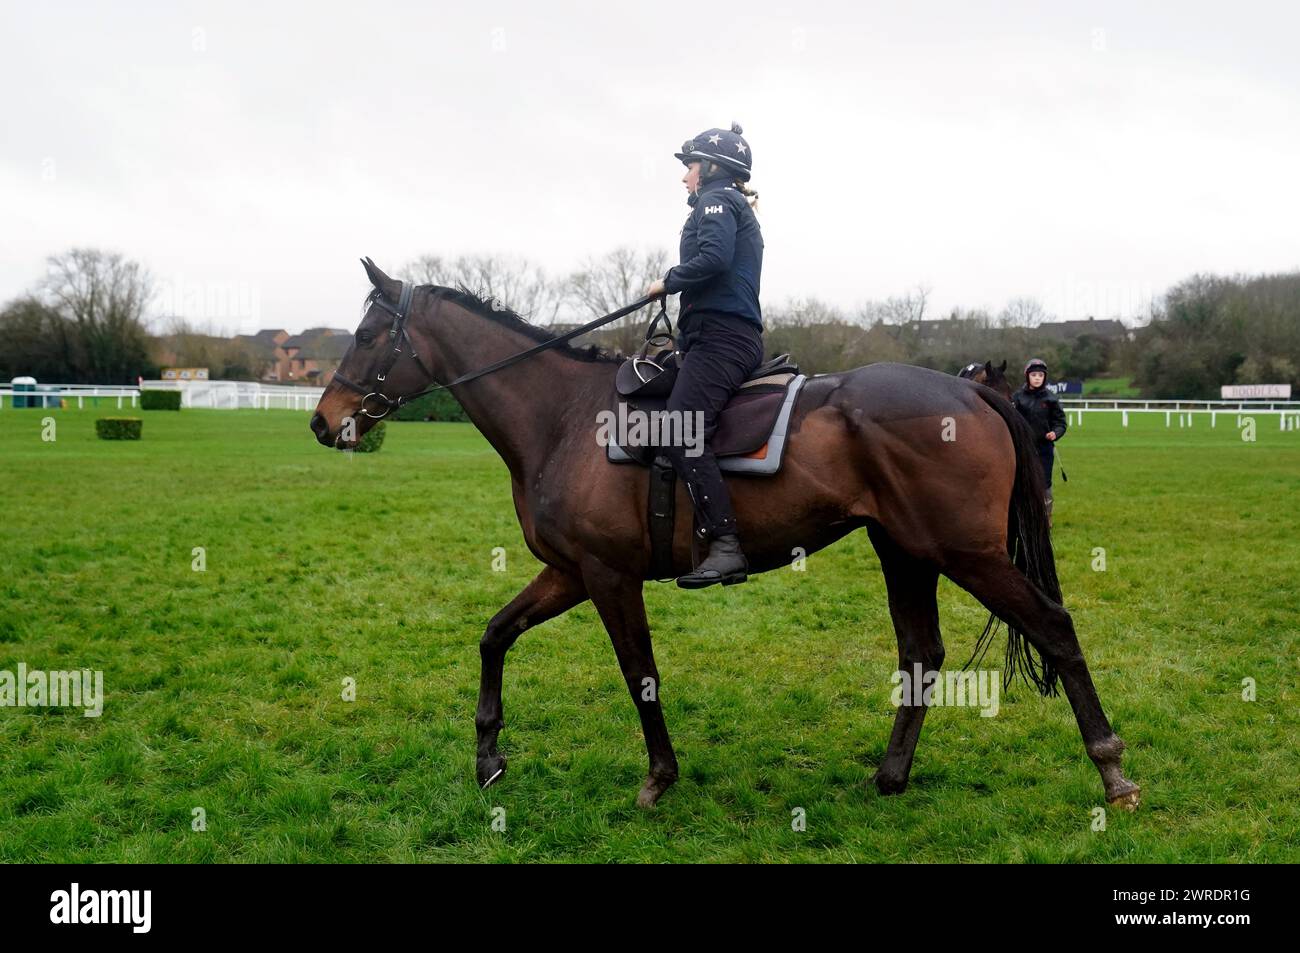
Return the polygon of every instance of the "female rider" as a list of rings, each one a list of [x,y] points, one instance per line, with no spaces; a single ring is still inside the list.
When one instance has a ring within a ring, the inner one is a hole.
[[[729,494],[710,445],[721,409],[763,359],[762,323],[759,296],[763,241],[751,200],[758,194],[747,187],[753,158],[740,126],[733,123],[729,129],[711,128],[685,143],[676,157],[686,165],[685,182],[691,212],[681,233],[680,262],[648,287],[647,295],[681,294],[678,330],[679,371],[666,408],[672,412],[698,413],[703,426],[703,453],[690,457],[682,445],[661,448],[689,491],[701,537],[708,540],[708,553],[694,571],[677,579],[680,588],[700,588],[718,583],[728,585],[746,581],[748,565],[741,548]]]

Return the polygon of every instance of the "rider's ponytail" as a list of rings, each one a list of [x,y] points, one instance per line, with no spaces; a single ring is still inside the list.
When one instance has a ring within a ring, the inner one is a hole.
[[[733,184],[747,199],[752,209],[756,212],[758,211],[758,203],[759,193],[755,190],[751,188],[743,181],[739,179],[734,179]]]
[[[705,164],[706,168],[702,171],[701,182],[707,182],[725,177],[728,173],[727,168],[718,162],[709,161]],[[734,177],[731,184],[746,197],[751,208],[757,212],[757,206],[759,193],[747,185],[742,179]]]

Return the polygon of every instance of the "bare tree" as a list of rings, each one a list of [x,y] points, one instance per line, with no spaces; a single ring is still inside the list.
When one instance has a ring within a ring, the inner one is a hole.
[[[816,298],[791,299],[764,310],[765,348],[768,354],[790,353],[805,373],[821,373],[846,369],[855,363],[855,356],[865,352],[867,331],[858,323],[847,320],[840,310]]]
[[[455,287],[459,276],[455,270],[453,262],[440,255],[425,254],[419,257],[399,270],[398,275],[404,280],[420,284],[430,284],[445,287]]]
[[[924,320],[929,297],[932,291],[931,287],[922,283],[918,283],[911,294],[907,298],[913,303],[915,312],[914,319],[918,321]]]
[[[999,319],[1004,326],[1028,328],[1036,327],[1044,321],[1048,316],[1041,302],[1031,297],[1018,297],[1010,300],[999,315]]]
[[[451,259],[435,255],[424,255],[407,265],[398,273],[407,280],[469,290],[482,297],[494,299],[534,323],[550,324],[555,321],[564,298],[564,283],[550,279],[542,268],[525,259],[502,255],[467,255]]]
[[[227,335],[209,323],[203,326],[179,316],[170,316],[164,320],[164,333],[154,339],[155,354],[160,364],[184,367],[208,367],[213,379],[230,380],[258,380],[271,360],[268,356],[258,354],[244,341]]]
[[[49,257],[47,276],[41,288],[49,305],[70,322],[76,337],[82,366],[76,369],[91,382],[121,382],[131,380],[148,365],[148,335],[142,319],[146,307],[153,294],[152,279],[142,266],[117,254],[93,249],[75,249],[62,255]]]
[[[918,284],[914,289],[901,296],[891,297],[882,302],[870,302],[858,309],[858,315],[867,324],[881,321],[887,324],[903,325],[924,320],[930,294],[932,290],[929,286]]]
[[[581,268],[570,275],[567,284],[568,297],[583,320],[590,320],[617,310],[642,297],[646,288],[653,280],[663,277],[669,267],[668,253],[663,248],[640,251],[622,246],[599,258],[589,258]],[[636,349],[644,338],[644,328],[648,318],[644,309],[617,321],[594,333],[602,345],[627,353]],[[670,317],[676,317],[676,296],[669,296],[667,304]]]
[[[767,309],[764,316],[765,324],[772,327],[790,327],[805,328],[845,322],[845,317],[839,309],[815,297],[806,298],[788,298],[783,304]]]
[[[43,381],[72,382],[76,376],[74,368],[78,365],[77,342],[70,322],[38,297],[26,295],[9,303],[0,312],[0,338],[5,344],[0,350],[0,380],[7,381],[19,375],[29,375]]]

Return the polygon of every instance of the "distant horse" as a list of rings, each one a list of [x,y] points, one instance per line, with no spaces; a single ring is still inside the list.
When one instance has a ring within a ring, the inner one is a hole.
[[[1028,428],[1008,402],[989,389],[931,370],[888,362],[808,379],[796,401],[781,469],[776,475],[727,477],[751,573],[788,567],[797,552],[812,553],[863,527],[879,555],[897,639],[899,668],[937,678],[945,656],[935,592],[940,573],[965,588],[1041,654],[1042,668],[1029,671],[1042,692],[1053,692],[1059,676],[1109,802],[1136,809],[1140,788],[1121,773],[1122,744],[1102,710],[1068,611],[1063,608],[1044,507],[1041,471]],[[641,590],[652,573],[647,504],[649,469],[609,463],[597,439],[600,413],[610,410],[619,359],[562,345],[455,387],[456,398],[508,467],[515,507],[525,544],[544,565],[538,576],[490,620],[480,643],[482,668],[477,715],[477,779],[485,787],[502,776],[507,764],[496,743],[504,724],[501,698],[504,656],[521,633],[590,599],[607,629],[645,736],[650,768],[636,803],[649,808],[678,777],[678,765],[661,708],[661,687]],[[356,335],[311,418],[311,428],[323,446],[347,448],[402,398],[513,355],[553,335],[465,291],[396,282],[366,259],[372,291]],[[905,789],[930,695],[920,692],[897,710],[892,736],[873,780],[881,794]],[[680,520],[672,546],[676,574],[691,569],[691,521]],[[690,502],[679,484],[677,512],[689,513]],[[382,504],[384,486],[374,486],[374,500]],[[1033,663],[1027,645],[1016,656]]]
[[[975,362],[969,364],[960,371],[957,376],[961,378],[984,384],[1010,400],[1013,389],[1005,376],[1008,361],[1004,359],[1000,367],[994,367],[989,360],[982,364]]]

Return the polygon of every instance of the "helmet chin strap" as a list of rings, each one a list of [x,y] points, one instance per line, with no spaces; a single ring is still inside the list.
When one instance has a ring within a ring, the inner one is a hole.
[[[694,187],[691,191],[692,195],[698,194],[700,189],[706,180],[706,167],[712,167],[713,163],[703,160],[693,160],[697,165],[696,177]]]

